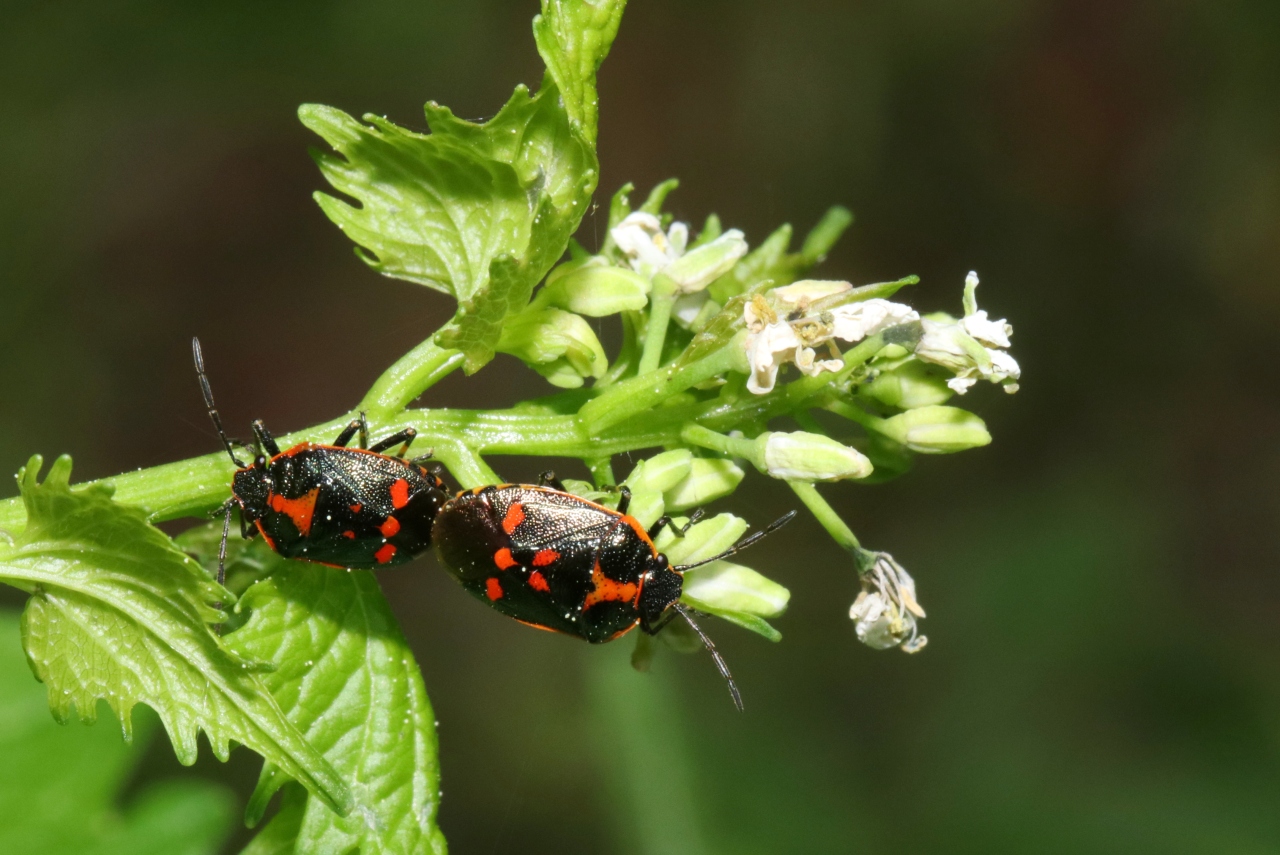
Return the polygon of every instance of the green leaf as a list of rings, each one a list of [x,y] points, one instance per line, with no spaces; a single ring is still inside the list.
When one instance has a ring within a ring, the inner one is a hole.
[[[125,745],[110,728],[62,728],[49,718],[45,690],[35,681],[21,651],[18,613],[0,610],[0,757],[4,757],[5,773],[0,779],[0,852],[51,855],[93,855],[124,852],[163,855],[200,855],[217,852],[234,821],[233,796],[224,788],[202,781],[163,782],[149,787],[130,801],[122,812],[115,806],[156,726],[153,714],[140,715],[137,724],[138,745]]]
[[[595,81],[597,70],[607,55],[615,38],[626,0],[542,0],[542,14],[534,18],[533,26],[535,41],[549,73],[560,89],[569,119],[593,148],[596,140],[598,101]]]
[[[33,672],[47,686],[49,706],[59,723],[70,720],[73,707],[83,722],[95,722],[98,699],[105,699],[120,720],[127,741],[131,735],[131,709],[141,701],[158,712],[182,764],[193,764],[197,755],[197,733],[203,729],[216,756],[225,761],[232,741],[246,745],[286,770],[335,809],[346,813],[352,797],[334,769],[286,718],[249,662],[226,651],[206,624],[223,616],[212,604],[231,597],[146,519],[142,511],[113,503],[108,486],[70,490],[71,458],[58,458],[43,485],[36,481],[43,460],[35,455],[17,477],[29,522],[8,545],[0,541],[0,579],[31,593],[22,621],[24,643]]]
[[[505,316],[527,305],[533,289],[564,252],[587,209],[597,182],[595,73],[614,39],[624,3],[618,1],[548,0],[534,25],[535,38],[549,70],[537,95],[520,85],[498,115],[481,125],[459,119],[446,108],[432,102],[425,108],[431,134],[414,133],[376,116],[365,115],[365,125],[336,108],[305,104],[298,113],[304,124],[324,138],[341,157],[318,152],[316,159],[331,186],[361,203],[359,208],[321,192],[316,197],[325,213],[361,247],[360,256],[380,273],[424,284],[453,295],[460,303],[454,323],[436,336],[439,346],[463,350],[469,374],[492,359]]]
[[[352,784],[355,808],[347,818],[338,817],[314,799],[308,799],[295,835],[298,852],[443,853],[446,845],[436,822],[439,800],[439,781],[434,716],[417,666],[372,573],[328,568],[280,559],[259,543],[248,548],[273,565],[269,575],[246,591],[237,608],[252,610],[247,623],[224,639],[241,656],[271,662],[276,669],[262,678],[292,721]],[[273,793],[285,783],[288,777],[269,761],[265,764],[248,809],[250,822],[259,819]],[[270,838],[281,835],[277,819],[262,832]]]

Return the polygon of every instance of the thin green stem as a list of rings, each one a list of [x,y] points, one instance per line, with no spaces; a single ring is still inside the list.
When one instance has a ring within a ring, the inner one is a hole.
[[[667,367],[648,372],[611,386],[598,397],[583,406],[579,414],[587,433],[594,435],[647,410],[651,410],[672,396],[725,372],[744,368],[745,352],[741,339],[744,333],[707,357],[680,368]]]
[[[858,540],[852,531],[820,494],[811,482],[795,481],[786,482],[817,520],[837,543],[843,548],[853,553],[857,557],[863,550]]]
[[[430,387],[463,364],[464,356],[460,351],[437,346],[433,336],[420,344],[385,371],[374,384],[356,409],[366,411],[369,417],[376,421],[382,421],[405,408]]]
[[[609,487],[617,484],[610,457],[588,458],[583,461],[592,473],[593,482],[597,488]]]
[[[677,284],[670,278],[660,273],[653,277],[648,324],[646,328],[643,349],[637,373],[643,375],[655,370],[659,365],[672,309],[677,290]]]
[[[681,430],[681,438],[687,443],[736,457],[747,459],[759,468],[763,468],[763,462],[756,440],[724,435],[697,424],[689,423]]]

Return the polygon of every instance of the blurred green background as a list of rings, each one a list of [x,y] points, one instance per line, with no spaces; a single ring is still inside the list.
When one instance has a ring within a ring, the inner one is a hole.
[[[444,829],[455,853],[1280,853],[1280,584],[1276,522],[1280,508],[1280,4],[1267,0],[1109,2],[634,0],[601,78],[601,191],[681,177],[671,208],[694,223],[713,209],[756,242],[783,220],[804,230],[833,202],[854,208],[859,220],[819,274],[863,283],[918,273],[917,307],[958,311],[964,273],[981,272],[981,305],[1013,323],[1023,391],[1011,398],[982,386],[961,401],[987,418],[996,443],[959,456],[923,459],[909,476],[875,489],[844,484],[825,491],[869,547],[891,550],[916,577],[931,645],[917,658],[860,647],[845,613],[858,588],[851,565],[810,519],[759,546],[750,562],[794,590],[777,647],[719,622],[711,627],[744,691],[748,712],[737,716],[706,657],[661,657],[648,677],[629,670],[626,643],[599,649],[524,628],[478,606],[426,559],[382,578],[420,661],[441,724]],[[291,431],[346,411],[383,369],[451,314],[447,300],[423,288],[374,276],[308,197],[322,185],[294,108],[313,100],[423,128],[421,103],[433,98],[470,118],[492,115],[517,82],[536,83],[541,71],[528,29],[536,1],[6,2],[0,34],[0,470],[14,472],[32,452],[73,454],[80,480],[215,450],[189,364],[188,338],[202,336],[225,419]],[[202,851],[238,851],[247,834],[231,819],[256,779],[258,761],[247,752],[180,771],[164,738],[104,757],[128,815],[141,816],[157,792],[180,804],[206,792]],[[545,386],[503,356],[475,379],[451,378],[426,396],[430,406],[502,406]],[[787,491],[756,478],[724,506],[760,524],[796,504]],[[504,475],[529,478],[544,462],[493,458]],[[579,237],[593,246],[604,227],[603,210],[587,220]]]

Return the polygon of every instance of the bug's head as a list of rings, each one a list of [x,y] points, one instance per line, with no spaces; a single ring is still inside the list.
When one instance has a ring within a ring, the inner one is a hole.
[[[681,574],[672,569],[666,556],[661,553],[650,560],[646,568],[644,585],[637,604],[640,614],[641,626],[647,631],[653,632],[661,623],[666,612],[678,602],[683,589],[683,578]]]
[[[233,478],[232,492],[246,519],[259,519],[266,513],[271,484],[265,466],[255,465],[237,470]]]

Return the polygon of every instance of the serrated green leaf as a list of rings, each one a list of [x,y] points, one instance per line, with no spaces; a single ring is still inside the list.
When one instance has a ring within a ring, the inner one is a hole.
[[[280,559],[260,544],[253,545],[261,560],[275,563],[268,576],[247,590],[237,608],[252,611],[247,623],[224,639],[240,655],[273,663],[277,668],[263,678],[290,719],[352,784],[355,808],[347,818],[339,817],[309,798],[296,834],[298,852],[421,853],[446,851],[436,820],[440,796],[434,716],[416,663],[371,572],[334,569]],[[280,769],[267,762],[249,806],[250,821],[259,818],[272,794],[288,780]]]
[[[359,245],[361,257],[378,272],[429,286],[453,295],[460,302],[455,322],[436,336],[438,345],[463,350],[468,374],[492,360],[504,317],[526,305],[534,287],[562,255],[586,211],[597,182],[595,72],[610,48],[624,5],[620,0],[547,0],[534,25],[535,38],[549,70],[537,95],[521,85],[494,119],[479,125],[456,118],[448,109],[431,102],[425,111],[432,134],[416,134],[375,116],[364,116],[365,124],[334,108],[306,104],[298,113],[304,124],[323,137],[341,156],[316,154],[322,173],[334,188],[361,203],[359,208],[326,194],[316,194],[323,211]]]
[[[511,164],[496,160],[445,134],[418,134],[369,115],[363,124],[339,109],[318,105],[303,105],[298,112],[303,124],[326,140],[342,157],[317,152],[314,156],[325,178],[336,189],[362,203],[358,208],[325,193],[314,194],[327,216],[366,252],[358,253],[374,269],[383,274],[427,285],[466,302],[485,285],[492,260],[500,256],[518,254],[528,242],[531,217],[528,193]]]
[[[596,72],[608,53],[616,35],[626,0],[542,0],[542,14],[534,18],[533,26],[535,41],[549,73],[560,89],[570,120],[593,148],[596,140],[598,105],[596,85]]]
[[[284,786],[281,807],[264,828],[260,830],[245,848],[241,851],[240,855],[296,855],[299,851],[297,845],[307,804],[307,795],[304,789],[292,782]]]
[[[120,810],[115,806],[157,725],[150,713],[138,716],[136,745],[126,745],[108,728],[62,728],[50,720],[45,690],[33,677],[21,649],[18,612],[0,610],[0,757],[4,757],[4,775],[0,777],[0,852],[51,855],[92,855],[123,852],[174,855],[214,854],[234,823],[233,796],[224,788],[203,781],[166,782],[151,785]]]
[[[29,522],[8,544],[0,542],[0,578],[32,594],[22,618],[24,642],[32,670],[47,687],[50,708],[58,721],[68,721],[74,708],[83,722],[94,722],[99,698],[108,701],[129,739],[132,706],[143,702],[159,713],[180,762],[190,765],[197,757],[197,733],[203,729],[215,754],[225,761],[233,741],[247,746],[285,769],[335,809],[346,812],[351,806],[350,793],[331,765],[286,718],[250,663],[225,650],[207,624],[223,615],[212,604],[230,599],[230,593],[219,587],[163,533],[148,524],[143,511],[115,504],[107,486],[70,490],[71,458],[59,457],[43,484],[36,482],[42,459],[36,455],[17,476]]]

